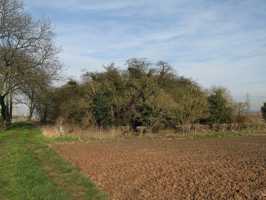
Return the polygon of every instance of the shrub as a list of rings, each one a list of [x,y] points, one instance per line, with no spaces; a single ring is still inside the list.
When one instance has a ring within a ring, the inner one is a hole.
[[[212,124],[214,124],[231,123],[233,120],[234,112],[232,99],[228,93],[224,88],[214,88],[210,93],[209,98],[208,96],[209,113],[208,122]]]

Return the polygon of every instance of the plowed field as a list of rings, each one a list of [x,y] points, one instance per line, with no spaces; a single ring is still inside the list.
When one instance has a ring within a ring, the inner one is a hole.
[[[109,193],[110,199],[133,200],[139,199],[143,200],[180,199],[266,199],[266,136],[248,137],[217,139],[180,140],[154,139],[132,139],[109,142],[76,143],[68,144],[57,144],[52,147],[67,160],[73,163],[89,176],[97,185]]]

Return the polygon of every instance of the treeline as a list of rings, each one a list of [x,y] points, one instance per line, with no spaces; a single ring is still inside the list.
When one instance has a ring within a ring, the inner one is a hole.
[[[35,20],[25,12],[23,5],[20,0],[0,0],[0,94],[1,122],[6,128],[12,123],[13,104],[23,104],[27,106],[29,111],[29,119],[36,118],[43,122],[71,124],[83,127],[99,127],[103,128],[127,126],[134,130],[138,127],[145,126],[155,131],[164,128],[175,128],[180,125],[193,124],[219,124],[245,121],[244,113],[248,111],[248,103],[235,103],[224,88],[214,88],[208,91],[192,80],[178,75],[169,64],[161,61],[155,64],[150,63],[144,59],[131,59],[127,61],[127,69],[122,70],[113,64],[106,67],[104,72],[95,73],[91,72],[83,74],[81,82],[72,80],[60,87],[55,87],[53,83],[58,77],[60,69],[60,64],[57,59],[57,50],[54,44],[53,33],[50,24],[44,21]]]
[[[61,123],[78,125],[82,127],[99,127],[103,128],[128,126],[135,131],[137,127],[144,126],[149,128],[154,131],[165,128],[174,128],[179,125],[199,123],[205,124],[224,123],[230,123],[242,120],[248,106],[247,104],[240,104],[234,103],[228,92],[222,88],[214,88],[210,91],[206,91],[195,82],[190,79],[177,75],[171,66],[165,62],[160,61],[154,65],[148,62],[144,59],[131,59],[127,61],[127,70],[121,70],[113,64],[105,68],[105,72],[83,74],[81,83],[71,80],[60,88],[50,88],[44,93],[42,93],[42,99],[38,99],[34,102],[36,109],[38,115],[43,122],[55,122],[59,120]]]

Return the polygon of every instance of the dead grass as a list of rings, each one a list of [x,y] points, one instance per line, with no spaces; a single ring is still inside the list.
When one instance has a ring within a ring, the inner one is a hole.
[[[61,137],[63,141],[67,137],[66,141],[69,138],[78,138],[78,140],[85,140],[83,141],[90,140],[110,140],[118,138],[124,136],[122,131],[118,128],[106,129],[108,130],[92,128],[88,129],[74,128],[73,127],[65,129],[64,133],[60,132],[60,131],[58,127],[54,126],[50,126],[46,125],[48,126],[42,126],[40,127],[42,131],[43,135],[49,138],[58,138],[59,141]]]

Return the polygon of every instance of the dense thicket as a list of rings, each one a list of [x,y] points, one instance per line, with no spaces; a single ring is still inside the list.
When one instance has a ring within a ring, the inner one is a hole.
[[[187,78],[177,75],[172,69],[170,65],[164,62],[158,62],[155,66],[143,59],[130,59],[127,63],[127,70],[121,70],[113,64],[105,68],[105,72],[91,73],[85,73],[82,77],[82,82],[80,83],[72,80],[60,88],[52,89],[47,94],[47,108],[53,108],[46,111],[46,115],[43,115],[43,111],[39,113],[42,117],[44,121],[54,121],[59,120],[65,123],[75,124],[86,127],[90,126],[99,127],[130,126],[133,130],[140,126],[148,127],[154,130],[158,130],[161,128],[174,128],[179,125],[198,123],[202,122],[207,123],[227,123],[231,122],[233,114],[233,103],[230,97],[224,89],[216,88],[209,92],[204,90],[195,82]],[[41,101],[39,107],[45,107]]]

